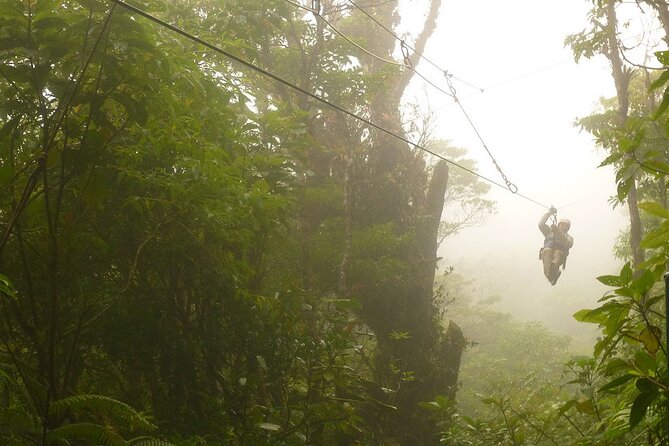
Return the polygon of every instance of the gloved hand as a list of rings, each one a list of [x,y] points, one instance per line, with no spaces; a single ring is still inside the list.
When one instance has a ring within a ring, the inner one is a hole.
[[[557,214],[557,209],[552,206],[551,206],[549,210],[549,213],[554,215]]]

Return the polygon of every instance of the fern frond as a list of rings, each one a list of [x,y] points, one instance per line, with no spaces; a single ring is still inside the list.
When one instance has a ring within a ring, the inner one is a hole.
[[[76,423],[64,425],[50,431],[47,435],[47,444],[64,440],[79,440],[97,445],[110,446],[127,446],[127,443],[120,435],[106,427],[90,423]]]
[[[26,412],[12,408],[0,408],[0,433],[7,434],[32,433],[38,433],[40,424],[38,420]]]
[[[2,364],[0,364],[0,383],[1,383],[5,385],[9,385],[13,380],[12,376],[8,373],[2,368]]]
[[[69,411],[96,411],[118,420],[119,419],[127,422],[131,427],[146,430],[152,430],[156,428],[146,417],[128,405],[122,402],[112,398],[100,395],[83,394],[85,395],[76,395],[59,400],[53,403],[50,409],[50,416],[57,419],[63,417]]]
[[[10,438],[6,438],[0,435],[0,443],[4,446],[34,446],[36,442],[32,442],[26,439]]]
[[[132,439],[128,441],[128,444],[132,446],[175,446],[174,444],[166,441],[149,437],[137,437],[139,438]]]

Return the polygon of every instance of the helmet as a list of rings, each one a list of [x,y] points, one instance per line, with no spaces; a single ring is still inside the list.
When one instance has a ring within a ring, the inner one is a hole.
[[[570,220],[566,219],[562,219],[558,221],[558,226],[563,223],[567,225],[567,229],[568,231],[571,225],[571,224]]]

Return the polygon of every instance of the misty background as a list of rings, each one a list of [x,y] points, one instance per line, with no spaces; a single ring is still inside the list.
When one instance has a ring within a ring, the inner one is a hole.
[[[441,8],[437,30],[426,48],[425,56],[454,75],[453,85],[462,104],[501,168],[520,193],[540,203],[558,208],[558,217],[572,220],[571,233],[575,240],[564,273],[553,288],[544,277],[537,253],[544,239],[536,226],[545,208],[494,185],[486,197],[496,202],[497,213],[488,217],[481,226],[466,229],[444,241],[440,250],[442,271],[452,265],[454,272],[474,280],[469,290],[475,299],[496,301],[493,308],[511,314],[519,320],[538,320],[557,333],[572,336],[575,349],[591,345],[596,328],[575,321],[572,316],[578,310],[593,306],[607,288],[595,280],[598,275],[618,273],[622,262],[613,257],[612,250],[617,237],[628,225],[625,205],[614,209],[608,199],[615,194],[615,181],[612,168],[597,168],[604,156],[598,153],[591,136],[575,127],[575,120],[597,111],[599,98],[615,96],[615,90],[607,61],[601,56],[575,63],[570,49],[564,46],[565,36],[581,31],[587,24],[588,2],[575,0],[553,3],[529,0],[498,1],[481,0],[462,2],[445,1]],[[475,132],[453,100],[416,78],[406,99],[420,104],[423,112],[434,112],[435,122],[433,137],[449,140],[453,145],[467,149],[469,158],[476,160],[479,173],[498,182],[503,182]],[[406,2],[402,12],[402,27],[410,34],[412,20],[420,20],[424,12],[413,2]],[[647,24],[630,22],[626,29],[631,46],[648,39]],[[419,72],[428,74],[446,89],[446,81],[442,73],[423,61],[418,67]]]

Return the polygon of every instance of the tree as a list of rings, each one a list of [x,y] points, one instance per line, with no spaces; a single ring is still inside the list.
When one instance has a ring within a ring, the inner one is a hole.
[[[378,438],[393,438],[403,444],[417,441],[426,444],[437,442],[432,421],[426,420],[417,404],[439,393],[454,395],[460,354],[464,339],[454,323],[449,330],[440,326],[433,288],[439,225],[448,173],[445,162],[429,167],[423,154],[395,138],[336,111],[291,94],[282,87],[275,87],[265,100],[279,109],[306,111],[305,125],[313,143],[298,154],[303,176],[304,195],[295,228],[298,235],[300,256],[293,261],[301,270],[301,286],[316,293],[335,293],[341,297],[358,299],[362,306],[359,314],[376,336],[378,351],[372,370],[378,399],[384,401],[386,406],[373,405],[367,412],[384,420],[379,426]],[[411,70],[382,62],[339,38],[330,24],[378,56],[390,60],[398,42],[391,34],[375,30],[369,26],[369,17],[352,5],[327,1],[318,14],[298,15],[297,20],[290,23],[285,37],[268,40],[261,59],[264,66],[273,67],[302,88],[317,85],[322,96],[369,118],[372,122],[402,134],[401,97],[413,75]],[[392,27],[398,22],[397,1],[371,6],[364,9],[380,22]],[[434,29],[440,2],[434,0],[430,5],[427,19],[413,46],[420,52]],[[331,274],[323,274],[319,265],[329,265]],[[418,54],[412,54],[412,63],[418,63]],[[390,405],[397,407],[397,412],[387,411]]]
[[[634,70],[624,64],[617,35],[618,20],[616,14],[617,0],[608,0],[603,2],[595,2],[590,15],[593,28],[568,37],[565,42],[570,45],[573,51],[577,62],[582,57],[591,57],[597,54],[602,54],[609,60],[616,89],[618,105],[616,126],[618,130],[615,141],[611,147],[613,151],[626,153],[625,138],[620,136],[631,133],[633,124],[628,121],[630,99],[629,94],[629,86]],[[618,199],[626,201],[628,205],[630,224],[630,233],[629,242],[634,261],[635,268],[640,268],[644,260],[644,253],[640,246],[643,231],[638,207],[637,174],[634,162],[626,162],[624,169],[619,170],[618,181]]]
[[[351,118],[308,100],[126,9],[101,2],[9,2],[0,6],[0,250],[1,360],[11,372],[11,380],[0,378],[13,403],[41,434],[36,443],[76,440],[82,422],[104,428],[90,428],[87,441],[119,445],[131,436],[130,425],[107,423],[108,417],[142,418],[132,407],[151,412],[162,437],[195,439],[206,433],[214,444],[338,444],[437,443],[437,425],[418,404],[441,393],[453,397],[464,339],[456,325],[443,326],[433,290],[439,225],[448,175],[446,163],[429,164],[422,153]],[[324,16],[360,39],[370,28],[360,26],[361,13],[327,1],[321,17],[304,18],[286,1],[156,2],[144,5],[150,12],[331,100],[401,132],[401,98],[412,72],[383,66],[366,57],[326,26]],[[439,2],[433,1],[425,28],[414,45],[420,52],[433,29]],[[394,2],[371,9],[380,20],[396,19]],[[395,40],[388,34],[375,49],[390,59]],[[0,424],[10,419],[10,411],[2,410]]]

